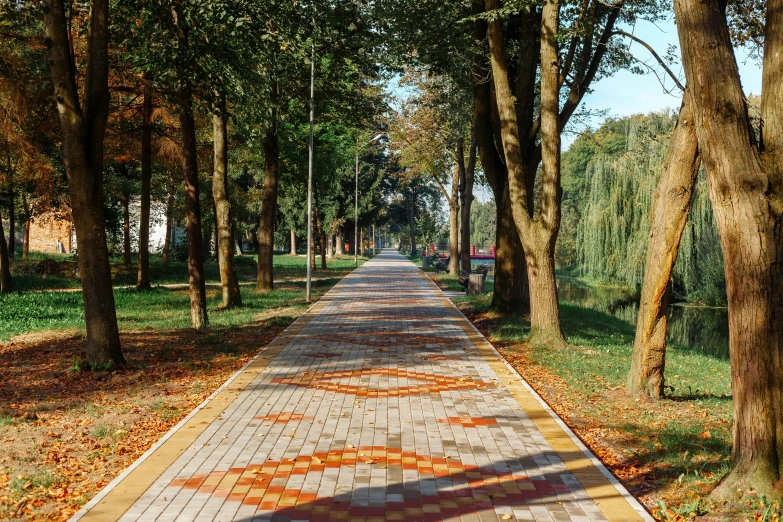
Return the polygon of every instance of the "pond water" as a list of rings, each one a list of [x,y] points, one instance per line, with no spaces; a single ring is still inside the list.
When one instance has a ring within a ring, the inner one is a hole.
[[[670,307],[667,337],[668,343],[682,349],[699,352],[711,356],[723,359],[729,358],[728,338],[728,317],[726,308],[700,307],[675,304]],[[591,286],[558,278],[558,293],[561,301],[604,312],[623,320],[635,326],[639,309],[639,295],[621,288],[602,286]]]

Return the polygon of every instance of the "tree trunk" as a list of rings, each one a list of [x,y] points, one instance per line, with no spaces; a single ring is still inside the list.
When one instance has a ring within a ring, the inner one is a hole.
[[[264,142],[265,176],[264,180],[261,213],[259,222],[258,241],[258,271],[256,289],[260,291],[265,291],[273,289],[273,269],[274,235],[275,218],[277,209],[279,160],[279,149],[277,133],[276,110],[273,110],[273,120],[266,132]]]
[[[460,183],[460,210],[461,214],[460,218],[461,224],[460,232],[461,238],[460,240],[461,246],[460,258],[462,271],[471,271],[470,244],[470,237],[471,233],[470,224],[470,216],[471,206],[474,199],[473,194],[473,189],[475,172],[476,154],[476,144],[474,131],[472,129],[471,136],[468,165],[463,171],[464,176]],[[458,155],[458,160],[462,157]]]
[[[162,262],[168,262],[169,258],[173,228],[175,192],[175,184],[173,179],[169,175],[168,190],[168,195],[166,207],[166,235],[162,252]]]
[[[345,255],[344,242],[344,231],[342,227],[338,229],[335,239],[336,255]]]
[[[25,214],[24,215],[25,224],[24,225],[24,230],[23,249],[22,253],[23,257],[23,261],[27,261],[29,254],[30,233],[31,217],[31,211],[27,201],[26,193],[22,191],[22,201]]]
[[[179,88],[179,114],[180,126],[182,134],[185,201],[187,224],[188,262],[191,326],[195,329],[205,329],[208,325],[208,321],[205,286],[205,278],[202,242],[203,242],[200,203],[200,195],[197,160],[197,148],[195,130],[195,124],[192,111],[192,91],[188,83]]]
[[[735,488],[754,490],[779,499],[781,495],[780,481],[783,476],[783,369],[780,355],[783,345],[783,221],[781,217],[780,195],[783,191],[783,173],[780,166],[783,149],[783,121],[780,116],[783,87],[778,77],[783,64],[783,0],[771,0],[767,5],[762,84],[762,150],[758,149],[748,114],[725,14],[725,4],[718,0],[675,0],[674,4],[685,75],[692,98],[695,126],[724,257],[729,319],[729,339],[734,415],[732,468],[715,491],[715,495],[726,496]]]
[[[242,305],[242,301],[234,261],[234,241],[232,211],[231,205],[228,195],[228,150],[227,119],[225,103],[225,99],[221,98],[213,111],[214,152],[213,195],[215,207],[217,234],[216,248],[221,280],[223,308],[231,308]]]
[[[45,28],[45,39],[61,125],[62,155],[68,180],[75,229],[79,250],[79,265],[85,314],[87,338],[86,346],[87,360],[94,369],[112,364],[117,367],[126,367],[120,343],[105,230],[105,221],[103,211],[103,147],[109,104],[108,74],[109,66],[108,50],[109,0],[93,0],[89,14],[90,36],[86,50],[86,58],[83,106],[79,97],[80,88],[77,84],[76,65],[72,56],[64,2],[60,0],[44,0],[43,5],[43,17]]]
[[[152,152],[151,138],[152,130],[151,120],[152,110],[152,95],[150,85],[145,77],[143,98],[142,119],[141,166],[140,216],[139,231],[138,263],[137,282],[136,288],[140,290],[151,289],[149,247],[150,213],[151,200]]]
[[[512,313],[524,316],[529,313],[529,293],[524,252],[511,214],[507,174],[501,141],[496,143],[493,128],[493,110],[494,102],[491,93],[492,81],[485,81],[486,73],[480,57],[476,54],[473,65],[474,87],[474,99],[473,130],[484,173],[492,191],[496,205],[496,255],[494,271],[494,287],[490,312],[501,315]],[[487,22],[479,19],[474,22],[473,37],[479,44],[487,38]],[[472,11],[475,16],[484,12],[484,0],[472,0]]]
[[[531,330],[530,341],[557,347],[566,344],[560,328],[560,319],[554,265],[554,249],[560,222],[560,203],[562,195],[560,184],[559,74],[559,61],[556,37],[559,25],[559,3],[551,0],[542,7],[540,45],[541,53],[540,92],[542,151],[542,191],[540,216],[534,218],[528,188],[530,181],[522,152],[515,100],[510,87],[502,23],[498,18],[488,23],[488,36],[502,142],[508,170],[509,190],[513,218],[525,252],[530,290]],[[499,0],[487,0],[487,10],[499,8]]]
[[[10,259],[15,258],[15,247],[16,241],[15,236],[16,232],[15,207],[15,191],[13,181],[13,179],[10,184],[9,191],[9,227],[8,254]]]
[[[411,248],[411,255],[415,255],[417,253],[416,240],[415,209],[416,205],[416,201],[415,190],[413,190],[408,202],[408,214],[409,228]]]
[[[451,188],[451,192],[449,200],[449,253],[450,257],[449,262],[449,273],[453,275],[459,275],[459,188],[460,180],[464,178],[464,171],[465,169],[464,160],[458,161],[452,172]],[[464,157],[464,145],[461,139],[456,148],[457,157]]]
[[[12,292],[12,282],[11,278],[9,253],[2,222],[2,213],[0,213],[0,294],[7,294]]]
[[[686,91],[670,144],[669,152],[652,203],[652,216],[641,298],[632,358],[632,363],[627,382],[627,391],[631,394],[642,394],[652,398],[662,398],[664,394],[664,375],[667,327],[671,274],[676,261],[680,242],[690,208],[693,191],[700,165],[697,140],[694,126],[689,93]]]
[[[526,317],[530,312],[530,295],[524,251],[513,219],[507,187],[503,185],[499,194],[495,191],[496,213],[496,246],[494,274],[494,288],[490,311],[501,315],[512,314]]]
[[[296,238],[296,234],[294,230],[290,230],[290,254],[292,255],[296,255],[297,249]]]
[[[132,261],[131,256],[130,218],[129,209],[129,194],[124,190],[121,199],[123,215],[123,265],[127,267],[131,265]]]
[[[316,224],[319,241],[319,248],[321,259],[321,269],[327,269],[326,253],[326,235],[323,226],[322,219],[317,207],[315,210]]]

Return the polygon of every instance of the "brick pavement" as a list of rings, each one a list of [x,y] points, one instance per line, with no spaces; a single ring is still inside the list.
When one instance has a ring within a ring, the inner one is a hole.
[[[396,251],[387,250],[350,275],[243,372],[241,378],[210,402],[214,421],[191,419],[178,430],[180,450],[168,450],[165,443],[90,510],[76,515],[84,520],[158,521],[225,520],[257,521],[412,520],[494,521],[499,520],[586,521],[650,519],[626,493],[607,480],[520,380],[422,273]],[[191,440],[187,438],[189,428],[198,428]]]

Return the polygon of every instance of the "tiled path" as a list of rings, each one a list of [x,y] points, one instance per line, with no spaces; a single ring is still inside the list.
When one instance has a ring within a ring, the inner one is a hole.
[[[349,276],[244,369],[204,407],[187,420],[145,460],[119,480],[75,517],[84,520],[160,521],[221,520],[325,521],[334,520],[567,520],[582,521],[651,519],[625,491],[611,483],[494,351],[422,273],[396,251],[387,250]]]

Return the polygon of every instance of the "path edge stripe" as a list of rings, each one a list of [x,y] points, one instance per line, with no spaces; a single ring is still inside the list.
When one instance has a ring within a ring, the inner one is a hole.
[[[527,381],[505,358],[473,323],[465,315],[450,298],[444,296],[443,291],[427,273],[411,262],[419,270],[422,275],[438,292],[437,297],[443,301],[447,301],[452,309],[457,311],[459,315],[470,327],[473,331],[494,353],[507,368],[517,376],[523,385],[530,394],[550,416],[577,447],[611,484],[626,501],[634,511],[636,511],[645,522],[655,522],[654,518],[641,502],[633,496],[560,417]]]
[[[134,471],[152,456],[156,452],[178,431],[209,404],[234,381],[261,357],[273,345],[295,328],[301,329],[314,317],[312,313],[316,307],[322,308],[330,299],[333,292],[345,284],[346,279],[364,266],[364,263],[347,274],[282,331],[275,338],[262,348],[246,363],[233,374],[207,398],[167,432],[135,461],[104,487],[86,504],[69,518],[67,522],[77,522],[81,520]],[[210,425],[208,424],[202,430],[198,430],[193,433],[196,438]],[[132,504],[122,511],[123,515]],[[147,488],[139,492],[140,497]],[[219,417],[219,412],[215,417]]]

